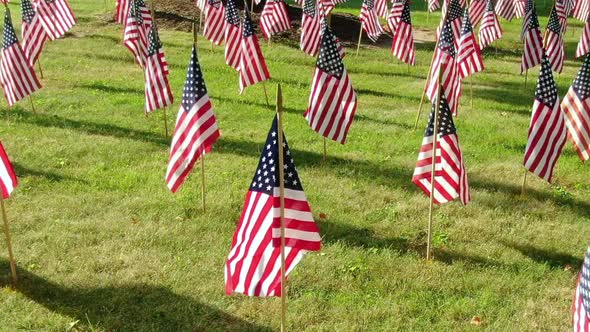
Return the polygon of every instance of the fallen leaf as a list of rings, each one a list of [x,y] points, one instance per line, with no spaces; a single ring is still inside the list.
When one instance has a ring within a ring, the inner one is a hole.
[[[320,213],[319,216],[320,219],[327,219],[327,215],[324,213]]]
[[[564,268],[564,271],[570,271],[572,268],[572,266],[568,264],[568,266],[567,264]]]
[[[481,324],[481,318],[477,316],[473,316],[470,322],[472,324],[470,325],[480,326]]]

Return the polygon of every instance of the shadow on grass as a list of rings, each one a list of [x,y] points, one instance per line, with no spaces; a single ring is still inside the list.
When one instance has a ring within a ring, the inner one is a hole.
[[[70,317],[90,329],[97,328],[112,331],[272,331],[269,328],[242,320],[214,307],[201,302],[191,297],[176,294],[165,287],[146,284],[128,284],[91,288],[67,287],[50,281],[26,270],[18,268],[19,280],[17,291],[33,301],[58,314]],[[0,286],[9,286],[8,261],[0,259]]]
[[[542,264],[546,264],[552,268],[558,268],[563,269],[568,266],[577,270],[583,265],[583,257],[576,257],[566,253],[559,252],[553,249],[549,250],[535,247],[528,244],[504,241],[500,242],[507,247],[511,248],[520,252],[534,261]]]
[[[75,88],[79,88],[99,91],[107,93],[119,93],[124,94],[126,93],[142,95],[145,93],[144,90],[136,88],[130,88],[118,86],[108,85],[107,83],[99,82],[94,81],[94,82],[78,84],[74,85]]]
[[[61,175],[56,173],[36,170],[28,168],[24,166],[19,163],[13,163],[15,171],[19,178],[34,177],[41,177],[53,182],[57,182],[70,181],[78,182],[88,184],[88,182],[84,180],[72,177],[66,176]]]

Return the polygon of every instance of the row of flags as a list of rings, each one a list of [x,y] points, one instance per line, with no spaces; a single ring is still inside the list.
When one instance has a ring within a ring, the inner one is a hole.
[[[76,20],[66,0],[21,0],[22,24],[22,47],[19,41],[15,31],[9,9],[6,4],[2,41],[2,49],[0,63],[0,84],[9,107],[42,88],[33,68],[39,57],[47,40],[55,40],[65,35],[75,24]]]

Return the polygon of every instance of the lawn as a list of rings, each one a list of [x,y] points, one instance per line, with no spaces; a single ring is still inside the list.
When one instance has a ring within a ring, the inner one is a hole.
[[[346,146],[328,142],[328,161],[322,161],[323,141],[302,118],[308,99],[315,60],[289,45],[261,43],[273,80],[265,85],[273,101],[277,82],[284,88],[286,134],[310,203],[324,239],[321,253],[308,253],[289,278],[288,331],[568,331],[575,280],[590,238],[590,176],[569,142],[559,161],[553,186],[529,175],[527,196],[521,196],[522,164],[538,68],[530,72],[527,87],[519,74],[521,18],[509,23],[502,20],[506,36],[484,52],[486,71],[473,77],[473,107],[467,83],[457,124],[474,201],[464,208],[457,202],[435,207],[434,262],[424,261],[428,198],[410,181],[426,123],[426,111],[417,130],[412,130],[434,43],[417,43],[417,66],[411,68],[393,59],[386,44],[377,48],[365,41],[357,58],[349,47],[345,63],[360,101]],[[277,331],[280,321],[280,299],[225,296],[223,268],[242,205],[273,116],[272,107],[266,106],[262,84],[251,87],[239,96],[237,73],[223,63],[223,48],[199,40],[199,57],[223,136],[206,158],[207,211],[200,211],[200,176],[196,171],[176,196],[168,191],[164,181],[170,141],[164,134],[164,117],[161,111],[147,118],[143,114],[143,75],[122,43],[122,27],[109,21],[103,1],[70,1],[79,21],[69,37],[48,44],[41,58],[44,89],[33,96],[36,114],[26,99],[8,112],[3,101],[0,114],[0,137],[15,165],[21,184],[7,205],[20,279],[18,290],[11,289],[6,244],[0,239],[0,331]],[[167,114],[168,127],[173,127],[189,59],[192,37],[188,32],[162,30],[161,35],[171,70],[171,84],[177,101]],[[555,76],[561,97],[566,93],[581,63],[572,57],[583,25],[571,18],[566,42],[568,59],[563,74]],[[412,18],[416,28],[433,34],[441,13],[426,14],[419,0]],[[538,3],[541,26],[546,26],[550,2]],[[14,23],[20,23],[19,2],[10,2]],[[471,324],[473,316],[481,318],[481,325]]]

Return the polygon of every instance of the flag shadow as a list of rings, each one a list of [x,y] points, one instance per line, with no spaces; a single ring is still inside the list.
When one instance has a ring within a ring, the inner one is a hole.
[[[77,182],[85,184],[88,184],[88,182],[82,179],[74,178],[76,177],[64,176],[56,173],[36,170],[29,168],[18,163],[13,162],[12,164],[14,168],[15,172],[18,176],[20,178],[35,177],[44,178],[50,181],[55,182],[59,182],[68,181]]]
[[[507,241],[501,240],[500,242],[507,247],[520,252],[520,253],[534,261],[541,264],[546,264],[552,268],[559,269],[572,268],[572,271],[579,271],[583,263],[584,254],[582,251],[579,257],[555,250],[555,248],[547,249],[538,248],[531,245],[530,244],[518,243],[511,241]]]
[[[112,331],[266,331],[271,332],[270,328],[252,323],[233,316],[225,312],[191,297],[177,294],[162,286],[146,284],[127,284],[94,288],[68,287],[53,282],[21,268],[17,268],[19,277],[17,291],[31,300],[58,314],[70,317],[79,322],[78,328],[85,324],[85,329],[97,328]],[[8,261],[0,259],[0,287],[9,285]]]

